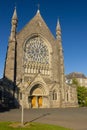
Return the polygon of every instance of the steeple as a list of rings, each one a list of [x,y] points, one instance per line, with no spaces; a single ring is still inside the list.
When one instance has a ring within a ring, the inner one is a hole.
[[[16,11],[16,7],[14,10],[14,12],[12,18],[11,25],[12,23],[11,31],[9,39],[8,47],[7,51],[6,62],[5,66],[4,77],[7,77],[10,81],[15,82],[16,76],[16,48],[17,44],[16,37],[16,31],[18,20]]]
[[[17,15],[16,8],[15,6],[14,13],[13,14],[11,23],[12,25],[11,31],[10,38],[9,40],[14,41],[16,40],[16,31],[18,20]]]
[[[61,40],[61,29],[59,20],[58,18],[56,29],[56,39]]]

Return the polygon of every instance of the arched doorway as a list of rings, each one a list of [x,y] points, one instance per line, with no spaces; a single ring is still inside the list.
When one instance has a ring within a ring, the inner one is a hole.
[[[35,84],[37,85],[34,85],[30,91],[29,102],[30,100],[31,108],[42,108],[43,106],[44,90],[43,87],[39,84]]]

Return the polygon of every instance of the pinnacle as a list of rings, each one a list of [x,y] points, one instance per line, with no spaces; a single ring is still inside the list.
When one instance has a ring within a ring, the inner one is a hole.
[[[61,30],[59,19],[58,18],[57,24],[57,28],[55,29],[60,30]]]
[[[16,7],[15,7],[12,19],[15,20],[19,19],[17,17]]]
[[[40,15],[40,10],[38,9],[36,14],[39,15]]]
[[[59,20],[58,18],[56,29],[56,38],[61,40],[61,29]]]
[[[37,7],[38,7],[37,14],[41,13],[40,12],[39,8],[40,10],[40,4],[38,4]]]

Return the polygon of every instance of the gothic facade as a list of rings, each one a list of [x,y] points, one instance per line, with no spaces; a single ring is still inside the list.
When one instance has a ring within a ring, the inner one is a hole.
[[[61,33],[61,29],[59,21],[58,22],[56,28],[56,38],[53,36],[45,22],[42,17],[39,10],[38,10],[36,14],[29,22],[21,31],[17,33],[16,30],[18,22],[17,13],[15,8],[12,19],[12,24],[11,33],[9,38],[9,42],[8,46],[6,59],[4,73],[4,79],[6,79],[5,87],[6,85],[13,90],[14,99],[16,106],[18,101],[19,105],[24,105],[25,108],[49,108],[70,107],[76,107],[78,103],[77,102],[77,96],[76,87],[74,86],[70,86],[65,83],[64,66],[64,61],[62,45]]]

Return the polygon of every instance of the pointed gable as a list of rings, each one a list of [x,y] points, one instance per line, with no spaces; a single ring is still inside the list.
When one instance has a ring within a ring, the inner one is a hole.
[[[46,84],[43,78],[40,73],[36,75],[32,81],[31,84],[34,83],[40,83],[40,82],[46,85]]]
[[[31,35],[34,34],[40,34],[44,37],[49,40],[49,38],[53,40],[54,40],[54,36],[53,36],[45,22],[42,17],[40,13],[40,11],[37,11],[36,15],[32,18],[28,24],[17,34],[18,39],[20,36],[20,35],[24,38],[26,38]]]

